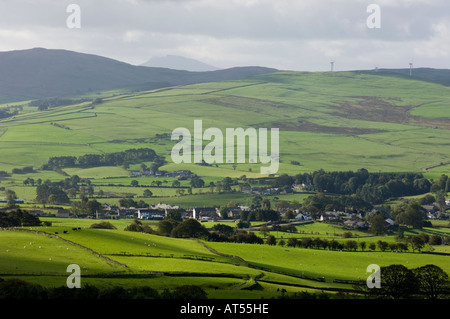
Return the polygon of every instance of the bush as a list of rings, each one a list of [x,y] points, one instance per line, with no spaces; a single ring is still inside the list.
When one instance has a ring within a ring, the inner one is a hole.
[[[109,222],[103,221],[105,222],[95,223],[90,226],[90,228],[95,229],[116,229],[116,227],[112,224]]]
[[[172,237],[183,238],[196,238],[209,235],[208,234],[208,232],[205,227],[196,220],[192,219],[187,219],[180,223],[172,230],[171,235]]]
[[[123,230],[127,231],[140,232],[153,234],[154,232],[152,228],[150,226],[146,225],[142,225],[142,224],[140,221],[136,220],[134,220],[131,224],[124,228],[126,229]]]
[[[429,239],[429,244],[432,245],[441,245],[442,241],[443,242],[442,238],[438,235],[432,235]]]
[[[8,279],[0,281],[0,299],[45,299],[47,296],[45,289],[42,286],[29,283],[25,281],[19,279],[11,278],[13,279]]]
[[[193,285],[183,285],[185,286],[181,286],[177,287],[171,291],[167,290],[166,288],[162,294],[162,299],[207,299],[207,295],[206,293],[201,287]]]

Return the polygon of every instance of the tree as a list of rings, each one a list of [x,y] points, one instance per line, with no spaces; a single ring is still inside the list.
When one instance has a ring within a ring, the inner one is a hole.
[[[19,209],[12,211],[8,213],[0,212],[0,227],[10,227],[31,226],[41,226],[41,222],[37,216],[31,214],[27,211],[21,210],[19,207]]]
[[[356,251],[357,247],[358,247],[358,243],[356,241],[352,240],[347,240],[344,245],[344,247],[348,250],[352,251]]]
[[[176,227],[177,223],[176,221],[172,220],[163,220],[158,223],[158,232],[163,235],[167,235],[166,236],[170,235],[174,227]]]
[[[423,239],[423,238],[417,235],[410,237],[410,242],[412,246],[413,251],[417,250],[416,249],[420,252],[423,247],[424,246],[426,242]]]
[[[418,202],[414,201],[414,202],[409,203],[406,207],[396,218],[398,223],[400,224],[400,223],[412,226],[413,228],[417,228],[421,229],[423,225],[423,223],[426,219],[426,211],[422,208]]]
[[[13,208],[17,207],[16,202],[17,197],[15,192],[12,190],[7,190],[6,193],[7,207],[9,208]]]
[[[222,224],[217,224],[212,227],[212,229],[213,231],[226,236],[230,236],[233,235],[234,231],[234,228],[228,225]]]
[[[268,198],[264,198],[261,202],[261,208],[265,210],[270,210],[271,206],[270,200]]]
[[[369,222],[370,224],[369,228],[369,232],[375,235],[380,235],[385,233],[386,231],[386,222],[384,217],[382,214],[378,214],[370,218]]]
[[[94,229],[116,229],[116,227],[114,225],[107,221],[103,221],[101,222],[92,224],[89,228]]]
[[[389,246],[389,244],[387,242],[379,240],[377,243],[377,244],[379,248],[382,252],[386,251],[386,250]]]
[[[204,187],[205,183],[203,179],[202,179],[196,175],[194,175],[191,179],[190,183],[191,187],[196,188],[200,188]]]
[[[287,246],[290,247],[296,247],[298,242],[297,238],[294,238],[292,237],[288,239]]]
[[[256,209],[261,208],[262,197],[259,195],[257,195],[252,198],[251,207],[252,209]]]
[[[143,193],[144,198],[145,197],[149,197],[153,196],[153,194],[149,189],[145,189]]]
[[[135,201],[131,198],[123,198],[119,200],[119,205],[122,207],[137,207],[137,202]]]
[[[266,240],[267,245],[276,245],[276,240],[275,236],[271,235],[269,235]]]
[[[377,289],[377,292],[380,294],[394,299],[407,298],[415,292],[417,291],[417,282],[414,275],[413,271],[402,265],[392,265],[385,267],[381,267],[380,272],[381,276],[381,288]]]
[[[36,198],[37,202],[45,204],[49,202],[50,195],[54,195],[51,197],[52,203],[64,204],[70,202],[69,198],[66,193],[61,187],[58,183],[54,183],[47,181],[40,185],[36,189]]]
[[[182,221],[182,219],[181,212],[177,209],[171,209],[169,210],[168,210],[166,215],[165,218],[167,220]]]
[[[72,214],[79,216],[87,215],[88,216],[95,217],[97,212],[101,212],[103,209],[101,203],[94,199],[92,200],[86,200],[76,201],[72,202],[71,209]]]
[[[175,188],[180,187],[181,183],[177,180],[174,180],[172,183],[172,187],[174,187]]]
[[[137,180],[132,180],[131,182],[131,186],[136,187],[140,184],[139,183]]]
[[[366,247],[366,242],[365,241],[361,241],[359,244],[362,251],[364,251]]]
[[[427,299],[436,299],[440,298],[444,294],[448,293],[449,285],[450,283],[448,274],[439,267],[435,265],[430,264],[414,269],[414,274],[418,284],[420,293],[424,294]]]
[[[195,238],[200,237],[206,235],[208,233],[205,227],[198,222],[197,220],[193,219],[188,219],[186,220],[185,220],[179,224],[172,230],[171,235],[172,237],[185,238]]]

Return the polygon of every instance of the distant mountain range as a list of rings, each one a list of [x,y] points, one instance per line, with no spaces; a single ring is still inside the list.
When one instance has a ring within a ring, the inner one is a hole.
[[[137,66],[100,56],[75,52],[71,51],[39,48],[35,49],[0,52],[0,103],[37,99],[86,93],[92,91],[138,86],[142,89],[151,89],[196,83],[235,80],[258,75],[277,72],[277,69],[254,66],[239,67],[213,71],[195,72],[156,67]]]
[[[143,66],[168,68],[178,70],[183,70],[196,72],[213,71],[219,70],[220,68],[215,67],[197,60],[184,57],[180,56],[170,55],[162,57],[153,57],[142,65]]]
[[[109,90],[123,88],[130,88],[130,90],[146,90],[197,83],[236,80],[264,74],[277,73],[278,69],[257,66],[239,67],[217,70],[213,67],[195,60],[174,56],[169,56],[162,58],[153,58],[143,65],[137,66],[100,56],[64,50],[33,48],[35,49],[0,52],[0,103],[5,103],[54,97],[77,95],[103,90]],[[417,68],[413,70],[412,79],[420,80],[450,86],[450,70],[446,69]],[[401,77],[409,77],[409,69],[381,69],[377,70],[353,71],[362,73]],[[190,71],[179,69],[190,69]]]

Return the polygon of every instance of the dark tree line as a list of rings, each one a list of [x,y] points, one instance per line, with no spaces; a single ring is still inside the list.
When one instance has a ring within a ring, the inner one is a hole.
[[[94,190],[91,184],[89,179],[81,179],[78,175],[74,175],[63,180],[53,182],[49,180],[43,181],[45,182],[40,181],[37,183],[36,194],[36,201],[40,203],[47,204],[53,204],[70,203],[69,195],[71,197],[75,197],[76,193],[80,191],[80,197],[82,200],[86,200],[86,197],[94,194]]]
[[[33,226],[41,226],[42,223],[38,217],[29,213],[28,211],[19,209],[9,212],[0,212],[0,227],[12,227]]]
[[[201,223],[194,219],[188,219],[181,221],[177,218],[178,219],[166,219],[158,223],[158,230],[153,230],[149,225],[145,224],[138,220],[134,220],[131,224],[124,228],[127,231],[131,231],[149,233],[177,238],[206,238],[209,234],[207,230]]]
[[[68,196],[63,187],[60,183],[56,182],[45,181],[42,185],[37,186],[36,191],[36,201],[40,203],[46,204],[50,204],[69,203],[70,201]]]
[[[146,148],[141,148],[139,149],[131,149],[119,152],[100,154],[86,154],[78,157],[72,156],[51,157],[47,163],[43,164],[41,168],[45,170],[51,170],[56,168],[75,167],[87,167],[110,166],[115,166],[128,165],[129,163],[147,161],[153,161],[158,162],[160,167],[164,162],[163,158],[158,157],[154,150]]]
[[[355,172],[350,171],[344,172],[327,172],[321,170],[311,173],[297,174],[294,178],[288,180],[300,184],[308,184],[312,185],[313,189],[318,192],[345,195],[355,195],[362,200],[366,202],[375,204],[380,203],[389,198],[394,197],[419,195],[430,192],[432,184],[428,179],[424,178],[422,174],[418,173],[370,173],[365,169],[360,169]]]
[[[10,299],[14,300],[18,299],[51,300],[76,300],[81,299],[85,300],[106,299],[124,300],[125,299],[207,299],[207,294],[201,287],[193,285],[184,285],[169,289],[165,288],[160,291],[148,286],[142,286],[125,288],[121,286],[103,287],[98,287],[87,284],[80,288],[69,288],[65,286],[47,288],[37,284],[33,284],[20,279],[13,278],[11,279],[4,279],[0,278],[0,299]]]
[[[405,265],[396,264],[380,268],[380,288],[368,288],[366,282],[362,282],[355,284],[355,288],[363,292],[368,298],[389,299],[415,299],[419,298],[430,299],[444,299],[450,297],[450,284],[448,274],[439,267],[431,264],[413,269],[408,269]]]
[[[249,222],[250,221],[277,221],[281,220],[280,213],[274,210],[268,209],[254,209],[252,210],[246,211],[242,211],[240,216],[240,220]]]
[[[53,107],[71,105],[81,103],[89,100],[87,99],[72,99],[64,98],[52,97],[54,98],[49,98],[37,100],[32,101],[27,104],[30,106],[36,107],[41,111],[46,110]]]
[[[13,111],[13,107],[3,107],[5,108],[0,108],[0,118],[6,118],[14,116],[18,114],[18,111],[16,107]]]

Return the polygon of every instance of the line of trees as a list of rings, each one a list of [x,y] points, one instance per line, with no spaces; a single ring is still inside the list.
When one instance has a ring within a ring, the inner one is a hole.
[[[43,224],[38,217],[24,210],[18,209],[10,212],[0,212],[0,227],[13,227],[34,226],[40,226]]]
[[[100,288],[92,285],[87,284],[79,289],[72,289],[65,286],[45,288],[40,285],[27,282],[23,280],[14,278],[8,279],[4,279],[0,278],[0,299],[55,300],[68,300],[81,299],[85,300],[106,299],[165,299],[207,299],[207,294],[200,286],[192,285],[183,285],[169,289],[165,288],[160,291],[148,286],[142,286],[125,288],[121,286],[103,287]]]
[[[14,108],[10,106],[8,107],[6,107],[0,108],[0,118],[6,118],[14,116],[18,114],[19,113],[17,108]]]
[[[380,268],[380,288],[368,288],[366,282],[359,282],[354,285],[356,289],[363,292],[368,298],[387,299],[407,299],[422,298],[435,300],[436,299],[447,299],[450,295],[450,284],[448,274],[438,266],[431,264],[413,269],[408,269],[405,265],[395,264]]]
[[[130,165],[128,163],[148,161],[153,161],[159,164],[158,167],[164,164],[164,160],[157,155],[154,150],[147,148],[142,148],[138,149],[131,149],[120,152],[97,154],[86,154],[78,157],[72,156],[51,157],[47,162],[41,166],[41,169],[46,170],[52,170],[56,168],[75,167],[85,167],[112,166]]]
[[[70,99],[66,98],[52,97],[53,98],[48,98],[37,100],[32,101],[28,103],[28,105],[33,107],[37,107],[39,111],[48,110],[46,109],[59,106],[63,106],[76,104],[88,101],[88,99]]]
[[[450,180],[446,175],[442,175],[439,180],[433,182],[427,179],[420,173],[391,173],[387,172],[379,173],[370,173],[365,169],[360,169],[355,172],[351,171],[341,171],[327,172],[322,169],[311,173],[306,173],[289,176],[285,174],[278,177],[273,181],[273,186],[282,187],[290,187],[294,184],[303,184],[310,185],[314,191],[322,193],[329,193],[343,195],[355,195],[361,201],[372,204],[378,204],[392,197],[410,196],[424,194],[424,193],[441,191],[446,192],[450,190]]]

